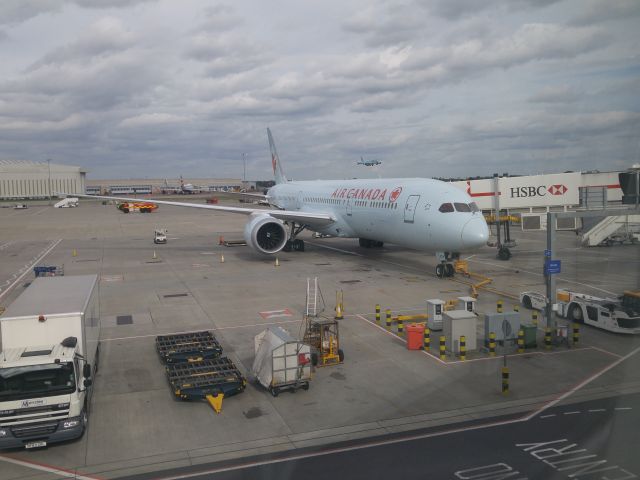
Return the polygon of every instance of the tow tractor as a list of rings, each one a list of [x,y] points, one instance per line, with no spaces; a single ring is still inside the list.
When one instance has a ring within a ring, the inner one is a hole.
[[[145,213],[150,213],[157,209],[158,205],[153,203],[147,202],[122,202],[117,205],[117,208],[124,213],[136,212]]]
[[[558,289],[557,294],[558,314],[563,317],[579,323],[584,323],[605,330],[617,333],[632,334],[640,334],[640,291],[625,291],[621,297],[615,298],[602,298],[566,290]]]

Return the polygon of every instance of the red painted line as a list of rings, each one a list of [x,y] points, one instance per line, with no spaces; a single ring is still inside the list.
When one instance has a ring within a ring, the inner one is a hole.
[[[79,474],[77,470],[75,471],[53,466],[35,461],[27,461],[18,459],[11,455],[0,455],[0,461],[4,461],[18,465],[59,475],[65,477],[69,477],[81,480],[103,480],[99,477],[90,476]]]

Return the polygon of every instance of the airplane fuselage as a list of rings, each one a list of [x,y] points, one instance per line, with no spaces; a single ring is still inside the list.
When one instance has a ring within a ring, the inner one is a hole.
[[[438,180],[417,179],[366,179],[323,181],[302,181],[277,184],[268,191],[267,198],[271,204],[286,210],[329,213],[335,217],[336,222],[316,230],[321,233],[342,237],[355,237],[397,244],[421,250],[436,252],[440,251],[457,252],[476,249],[488,241],[488,227],[481,213],[468,195],[452,185]]]

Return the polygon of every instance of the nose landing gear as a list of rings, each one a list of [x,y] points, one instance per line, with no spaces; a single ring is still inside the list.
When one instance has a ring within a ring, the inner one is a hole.
[[[451,262],[459,259],[460,254],[457,252],[437,252],[436,255],[437,259],[441,262],[436,266],[436,276],[439,278],[443,278],[450,277],[454,276],[455,272],[454,266]]]

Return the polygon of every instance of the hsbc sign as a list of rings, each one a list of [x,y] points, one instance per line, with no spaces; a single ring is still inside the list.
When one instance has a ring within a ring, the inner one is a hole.
[[[579,204],[579,188],[582,184],[581,173],[577,172],[511,177],[502,177],[498,179],[498,191],[496,199],[496,187],[494,178],[462,181],[453,183],[459,188],[466,192],[481,209],[491,209],[496,207],[496,200],[499,200],[500,208],[521,208],[575,206]]]
[[[510,198],[542,197],[548,194],[555,195],[564,195],[569,190],[564,184],[558,184],[547,187],[546,185],[536,186],[532,186],[510,187]]]

